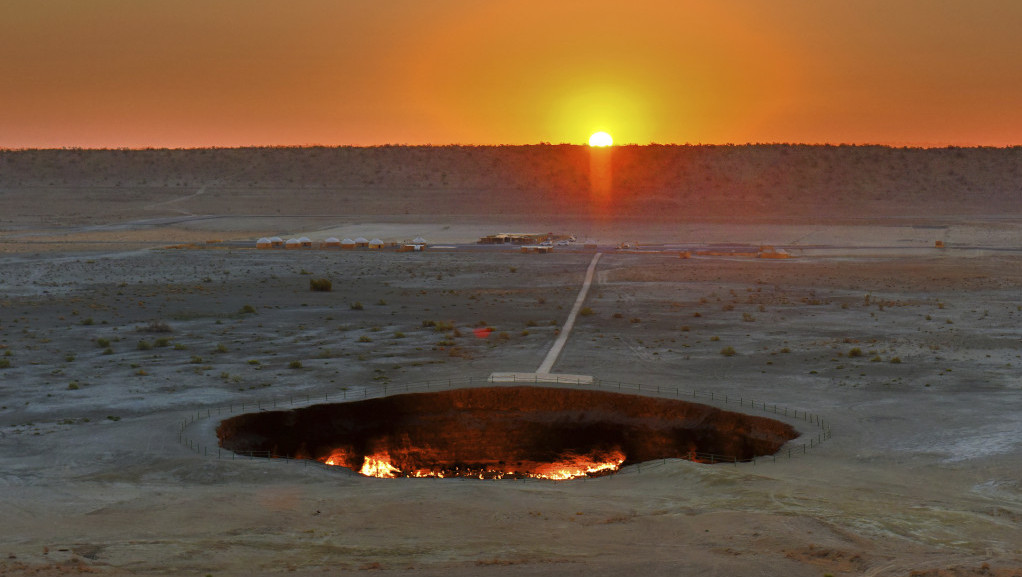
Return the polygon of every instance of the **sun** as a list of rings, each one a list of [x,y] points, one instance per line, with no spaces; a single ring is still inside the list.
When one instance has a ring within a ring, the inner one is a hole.
[[[591,135],[588,142],[589,146],[594,147],[605,147],[613,145],[613,138],[606,132],[600,131]]]

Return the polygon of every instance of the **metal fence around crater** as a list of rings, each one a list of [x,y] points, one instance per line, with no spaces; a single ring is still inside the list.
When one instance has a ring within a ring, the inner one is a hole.
[[[343,467],[333,466],[311,459],[300,459],[290,455],[280,455],[265,451],[235,452],[196,438],[194,426],[199,423],[254,411],[294,409],[325,403],[340,403],[412,393],[435,392],[486,386],[513,386],[533,385],[627,393],[653,397],[686,400],[728,409],[738,409],[747,414],[764,413],[770,416],[808,424],[815,428],[782,446],[780,450],[772,455],[747,458],[709,453],[695,452],[682,457],[649,461],[627,466],[613,474],[617,475],[654,470],[676,460],[686,460],[710,464],[751,464],[796,458],[817,447],[832,436],[830,425],[816,414],[739,395],[666,386],[597,379],[590,382],[577,378],[542,375],[537,377],[495,381],[490,378],[468,377],[431,380],[405,384],[391,384],[330,392],[297,394],[202,408],[189,413],[180,423],[179,442],[195,453],[220,460],[255,459],[268,459],[279,462],[321,467],[357,475],[356,471]]]

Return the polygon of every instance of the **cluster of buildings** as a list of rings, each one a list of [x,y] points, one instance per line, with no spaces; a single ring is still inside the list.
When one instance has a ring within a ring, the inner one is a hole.
[[[378,250],[389,248],[404,252],[419,251],[425,250],[428,244],[426,240],[420,236],[412,240],[401,243],[386,243],[378,238],[368,239],[363,237],[338,239],[334,237],[330,237],[324,240],[315,242],[307,237],[292,238],[285,240],[278,236],[261,238],[256,241],[256,249],[311,249],[315,248],[326,249],[352,250],[359,249]]]

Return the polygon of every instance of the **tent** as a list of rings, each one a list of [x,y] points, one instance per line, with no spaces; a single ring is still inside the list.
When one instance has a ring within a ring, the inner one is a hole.
[[[258,239],[256,243],[256,249],[267,249],[272,248],[272,241],[268,238],[264,237]]]
[[[342,249],[348,249],[346,250],[354,249],[356,245],[355,241],[349,238],[346,238],[339,242]]]
[[[291,238],[286,241],[285,246],[286,249],[298,249],[302,247],[302,244],[300,240],[296,238]]]
[[[385,243],[381,239],[375,238],[368,242],[368,247],[371,249],[380,249],[384,247]]]
[[[269,238],[272,247],[278,248],[284,246],[284,242],[282,238],[278,236],[274,236]]]
[[[325,247],[335,248],[341,246],[341,241],[335,237],[328,237],[324,242]]]
[[[356,238],[354,242],[356,247],[368,247],[370,242],[369,240],[361,236]]]

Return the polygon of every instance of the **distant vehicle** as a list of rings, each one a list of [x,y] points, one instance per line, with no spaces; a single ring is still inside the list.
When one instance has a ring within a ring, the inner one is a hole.
[[[562,241],[558,241],[556,244],[559,246],[567,246],[569,243],[569,241],[563,240]]]
[[[568,238],[568,242],[573,243],[577,240],[575,236],[571,236]]]
[[[551,246],[553,245],[551,241],[547,240],[540,243],[540,246]]]

